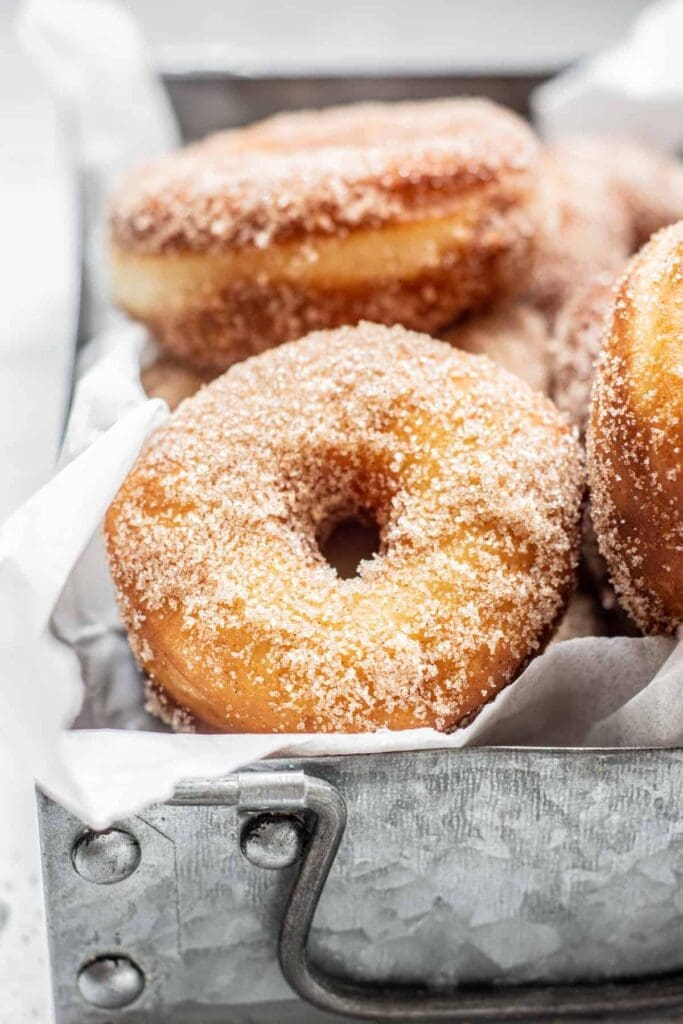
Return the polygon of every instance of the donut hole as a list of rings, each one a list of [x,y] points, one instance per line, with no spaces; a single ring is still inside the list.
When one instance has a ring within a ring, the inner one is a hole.
[[[369,510],[362,510],[350,515],[345,515],[340,519],[327,524],[325,529],[320,531],[317,541],[320,552],[328,564],[336,571],[338,576],[343,579],[350,579],[358,576],[361,562],[367,560],[380,553],[381,541],[381,533],[379,525],[373,513]]]

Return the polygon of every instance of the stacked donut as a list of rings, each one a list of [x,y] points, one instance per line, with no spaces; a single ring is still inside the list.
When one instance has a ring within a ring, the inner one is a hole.
[[[143,373],[145,389],[181,406],[150,439],[106,516],[105,530],[111,569],[134,652],[153,686],[153,707],[168,718],[228,731],[360,731],[461,725],[515,678],[552,637],[566,612],[579,560],[584,483],[583,434],[594,361],[616,274],[651,231],[683,214],[683,175],[677,165],[631,144],[577,139],[544,151],[519,117],[484,100],[460,99],[390,105],[370,104],[278,116],[248,128],[222,133],[134,173],[112,199],[110,250],[114,297],[123,309],[149,326],[165,354]],[[641,290],[658,288],[675,305],[674,262],[659,251],[659,272],[635,271],[638,284],[623,284],[607,338],[620,337],[617,353],[601,360],[589,443],[595,524],[618,593],[640,627],[670,629],[680,620],[680,458],[677,396],[669,383],[655,392],[661,365],[680,373],[675,340],[649,358],[650,320],[628,333]],[[349,516],[377,524],[380,549],[343,579],[322,554],[328,535]],[[623,508],[626,472],[658,509],[646,536]],[[583,595],[581,619],[569,635],[596,631],[590,597]],[[664,572],[670,586],[651,587]]]

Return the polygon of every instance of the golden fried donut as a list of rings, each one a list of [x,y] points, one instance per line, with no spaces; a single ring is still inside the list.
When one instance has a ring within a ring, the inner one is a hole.
[[[167,356],[162,356],[141,371],[140,378],[145,393],[151,398],[158,397],[164,399],[172,412],[184,399],[196,393],[200,387],[209,382],[214,377],[210,373],[198,371],[192,369]]]
[[[537,221],[530,284],[526,292],[526,298],[553,319],[579,288],[601,274],[621,271],[633,249],[633,228],[631,218],[604,165],[596,159],[594,153],[586,154],[581,145],[559,144],[546,148],[542,156],[537,209]]]
[[[559,312],[548,348],[549,364],[549,392],[557,406],[568,414],[584,437],[589,415],[591,390],[595,363],[600,351],[605,324],[610,310],[617,279],[611,272],[598,275],[587,284],[579,288]]]
[[[627,138],[592,136],[573,136],[560,141],[553,146],[556,157],[569,163],[580,161],[588,173],[592,166],[596,175],[603,178],[624,209],[631,231],[630,249],[634,251],[644,244],[654,232],[683,218],[683,164],[661,152]]]
[[[604,634],[611,636],[639,636],[639,632],[619,602],[611,580],[607,564],[601,553],[592,519],[590,507],[585,506],[582,530],[581,556],[579,564],[579,587],[594,596],[600,607],[604,625]]]
[[[532,388],[543,393],[548,394],[548,349],[550,334],[547,318],[537,309],[523,299],[510,298],[499,303],[487,312],[474,314],[440,332],[438,336],[455,347],[472,354],[486,355],[498,365],[520,377]]]
[[[551,402],[490,362],[401,328],[366,324],[317,333],[243,362],[186,401],[150,439],[106,516],[107,549],[124,620],[142,667],[176,704],[220,730],[257,732],[350,731],[431,726],[448,730],[510,683],[548,638],[572,590],[584,472],[577,442]],[[357,511],[375,517],[382,537],[379,555],[360,564],[357,578],[341,579],[322,556],[317,543],[333,524]]]
[[[574,137],[557,143],[551,151],[550,160],[566,167],[571,176],[577,166],[583,169],[583,179],[601,183],[598,193],[606,185],[610,198],[601,217],[591,216],[592,224],[606,233],[601,247],[596,237],[592,243],[593,255],[566,276],[575,282],[564,293],[569,295],[557,314],[550,349],[550,393],[557,405],[567,412],[583,433],[587,423],[594,363],[600,350],[601,337],[617,277],[615,269],[623,270],[626,255],[632,253],[658,229],[683,217],[683,167],[675,160],[629,140],[598,137]],[[622,215],[617,218],[618,233],[610,238],[605,221],[614,219],[614,202],[621,207]],[[595,199],[595,187],[586,192]]]
[[[596,276],[621,272],[626,260],[659,228],[683,218],[683,165],[665,155],[627,139],[592,136],[571,136],[555,142],[544,151],[541,161],[538,227],[532,268],[530,298],[554,316],[572,296],[577,288],[587,284]]]
[[[363,317],[433,331],[506,289],[524,273],[532,231],[531,198],[535,188],[537,144],[530,130],[517,116],[485,100],[453,99],[417,103],[367,104],[278,115],[252,127],[221,133],[137,171],[120,188],[111,206],[111,274],[114,299],[124,310],[145,323],[173,354],[194,366],[219,371],[244,357],[316,328],[356,322]]]
[[[632,261],[618,288],[596,370],[588,444],[593,521],[600,546],[620,600],[641,630],[649,633],[672,632],[683,619],[683,223],[659,232]]]

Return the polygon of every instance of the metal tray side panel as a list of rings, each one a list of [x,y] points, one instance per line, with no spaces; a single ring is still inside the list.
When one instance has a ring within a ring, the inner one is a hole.
[[[192,73],[167,71],[163,77],[185,140],[195,140],[213,131],[240,126],[282,110],[313,108],[367,100],[392,101],[462,95],[485,96],[528,116],[528,97],[533,88],[545,79],[545,75],[457,75],[439,74],[410,77],[396,76],[357,76],[353,75],[316,77],[232,77],[223,73],[200,72]]]
[[[467,982],[583,981],[668,972],[683,967],[683,823],[677,800],[683,781],[682,751],[564,751],[491,749],[421,752],[262,763],[254,769],[299,768],[333,782],[348,804],[348,827],[318,910],[312,942],[314,957],[332,973],[374,982],[427,981],[436,986]],[[40,807],[59,1024],[85,1024],[102,1020],[101,1012],[87,1010],[74,982],[79,965],[97,953],[120,951],[133,956],[145,970],[148,987],[133,1008],[116,1012],[121,1021],[260,1021],[264,1002],[283,999],[282,1021],[291,996],[276,965],[276,935],[291,872],[264,872],[245,862],[238,850],[238,824],[234,808],[157,806],[123,824],[141,841],[142,861],[139,870],[118,885],[94,886],[75,875],[69,853],[81,826],[44,797]],[[307,1008],[299,1019],[312,1022],[326,1019]]]

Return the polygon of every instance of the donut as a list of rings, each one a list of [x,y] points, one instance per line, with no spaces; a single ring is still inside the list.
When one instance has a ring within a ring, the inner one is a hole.
[[[621,273],[627,260],[656,230],[683,218],[683,165],[670,157],[628,139],[593,136],[572,136],[556,141],[545,149],[541,157],[536,241],[532,265],[530,297],[553,317],[573,295],[577,287],[586,286],[596,275]]]
[[[583,485],[582,457],[575,436],[550,401],[486,359],[458,351],[426,336],[368,322],[310,335],[237,364],[182,405],[151,437],[106,515],[105,531],[109,561],[133,649],[147,675],[181,708],[216,729],[243,732],[340,732],[419,727],[453,728],[511,682],[548,639],[572,592]],[[360,562],[357,577],[343,580],[323,558],[318,544],[336,523],[357,513],[376,520],[381,538],[379,553]]]
[[[548,350],[549,360],[549,393],[559,409],[565,412],[578,429],[580,437],[584,443],[589,417],[594,368],[600,352],[603,335],[611,307],[618,278],[611,273],[598,276],[586,285],[578,288],[575,294],[558,314]],[[633,627],[618,602],[606,563],[600,552],[589,508],[585,508],[578,584],[594,597],[601,609],[603,633],[611,635],[634,635]]]
[[[165,400],[172,412],[184,399],[196,393],[200,387],[207,383],[214,378],[211,374],[194,370],[166,356],[162,356],[141,371],[140,378],[144,391],[150,398],[159,397]]]
[[[453,99],[392,104],[366,104],[278,115],[251,127],[220,133],[136,171],[119,189],[111,203],[110,258],[113,298],[126,312],[147,324],[165,348],[186,363],[218,373],[239,360],[312,330],[356,322],[363,317],[431,332],[509,288],[523,275],[531,244],[538,145],[531,131],[518,116],[482,99]]]
[[[594,366],[600,351],[605,323],[610,309],[617,278],[613,273],[604,273],[598,275],[586,284],[578,288],[558,314],[548,347],[549,381],[549,392],[558,407],[566,412],[579,429],[581,436],[585,435],[589,414]]]
[[[498,365],[520,377],[533,389],[547,394],[549,383],[548,347],[550,340],[550,332],[547,318],[525,299],[511,298],[499,303],[486,312],[474,314],[440,332],[438,337],[457,348],[470,353],[487,356]]]
[[[647,242],[653,233],[666,226],[683,219],[683,164],[663,153],[628,138],[600,136],[572,136],[558,142],[553,148],[558,160],[581,161],[587,172],[592,166],[596,175],[601,176],[626,213],[631,233],[630,249],[634,252]]]
[[[662,230],[634,257],[618,287],[606,330],[595,376],[588,439],[592,516],[601,552],[605,557],[618,597],[639,628],[646,633],[671,633],[683,620],[683,223]]]
[[[592,519],[590,507],[587,505],[584,510],[584,518],[582,532],[581,555],[578,574],[578,587],[593,596],[600,607],[603,624],[603,635],[633,637],[640,635],[633,622],[621,605],[613,586],[607,564],[601,553]]]
[[[537,207],[537,219],[530,281],[526,294],[528,301],[547,314],[551,323],[577,290],[601,274],[621,272],[633,249],[633,231],[631,219],[603,164],[596,160],[593,152],[586,154],[580,145],[558,144],[547,148],[542,154]]]
[[[587,175],[592,167],[595,177],[607,184],[611,197],[621,205],[628,227],[628,236],[620,232],[616,249],[609,249],[605,260],[603,250],[596,246],[597,257],[585,261],[583,273],[577,267],[576,282],[557,314],[549,348],[550,376],[550,394],[558,406],[567,412],[583,434],[587,424],[594,364],[599,353],[602,333],[616,283],[624,268],[620,266],[617,274],[615,265],[624,262],[626,248],[631,255],[655,231],[683,217],[683,168],[679,162],[630,140],[595,137],[575,137],[556,144],[552,152],[552,159],[572,168],[578,162]],[[610,268],[600,271],[600,263]]]

